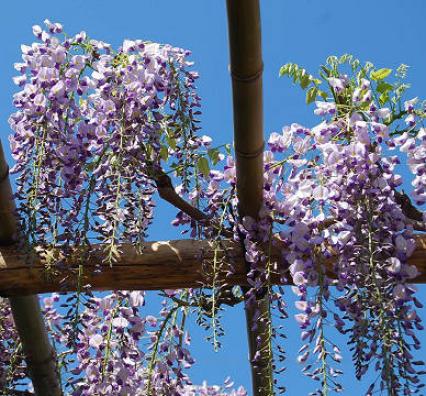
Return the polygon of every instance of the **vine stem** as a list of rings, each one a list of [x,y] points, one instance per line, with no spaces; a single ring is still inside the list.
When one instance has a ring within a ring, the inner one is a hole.
[[[219,343],[217,339],[216,313],[217,299],[216,295],[217,277],[218,252],[218,244],[216,240],[215,243],[213,262],[213,267],[212,290],[212,298],[211,321],[213,332],[213,347],[215,352],[217,352],[219,348]],[[220,219],[218,227],[219,227],[218,232],[219,236],[222,231],[226,211],[229,203],[230,198],[229,196],[225,203]]]
[[[381,289],[377,282],[375,274],[374,245],[372,224],[371,203],[369,198],[366,203],[368,218],[368,243],[369,265],[370,273],[373,278],[378,300],[379,300],[379,326],[382,330],[383,337],[382,344],[382,348],[384,365],[383,369],[384,373],[384,379],[386,383],[389,396],[397,396],[392,385],[392,367],[389,361],[389,349],[388,344],[390,340],[388,331],[389,329],[384,318],[383,301],[383,297]]]
[[[150,361],[148,371],[147,396],[153,396],[152,391],[152,380],[153,372],[158,352],[158,349],[159,345],[163,332],[165,329],[168,322],[174,313],[178,308],[180,306],[174,306],[169,312],[165,318],[160,328],[157,332],[156,339]]]
[[[106,341],[106,346],[104,356],[102,362],[102,378],[104,378],[105,374],[106,366],[108,362],[111,351],[111,344],[113,325],[113,321],[122,303],[122,300],[120,299],[119,303],[116,305],[111,314],[111,318],[109,324],[107,336]]]
[[[115,247],[115,240],[117,228],[117,221],[114,217],[113,223],[111,239],[110,244],[108,248],[108,263],[112,268],[113,254]],[[122,123],[120,131],[120,143],[119,150],[120,148],[119,157],[119,163],[115,167],[116,170],[119,165],[121,168],[122,164],[123,138],[123,133],[125,130],[125,111],[123,106],[121,110],[122,112]],[[117,213],[118,208],[119,209],[121,189],[121,172],[119,169],[116,175],[116,181],[117,185],[116,190],[116,195],[114,205],[114,209]]]

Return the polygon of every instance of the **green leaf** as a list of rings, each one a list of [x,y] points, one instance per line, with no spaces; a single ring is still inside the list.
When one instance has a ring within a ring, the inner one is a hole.
[[[343,55],[339,58],[339,62],[340,64],[349,63],[352,61],[353,56],[349,54],[345,54]]]
[[[360,61],[358,59],[354,59],[352,63],[351,64],[352,70],[355,71],[358,67],[360,65]]]
[[[371,72],[370,76],[372,80],[378,81],[384,79],[390,75],[392,71],[392,69],[383,68],[375,71]]]
[[[293,63],[287,63],[280,68],[279,75],[280,77],[286,75],[295,78],[299,69],[298,65]]]
[[[368,71],[374,68],[374,66],[371,62],[367,61],[366,60],[364,67],[365,70]]]
[[[390,84],[383,81],[380,81],[377,86],[377,91],[380,93],[385,93],[391,91],[393,89],[393,85]]]
[[[300,72],[297,65],[293,65],[295,66],[293,73],[293,82],[296,83],[299,79],[300,81],[301,75],[301,70]]]
[[[216,165],[219,161],[220,160],[219,155],[220,154],[218,149],[214,148],[209,150],[208,149],[208,153],[207,151],[209,157],[212,162],[213,165]]]
[[[160,150],[160,158],[164,160],[165,161],[167,161],[168,157],[168,148],[166,146],[162,146]]]
[[[318,92],[318,88],[314,87],[312,87],[307,91],[306,96],[306,104],[310,104],[311,103],[316,99]]]
[[[109,161],[109,162],[112,167],[117,167],[115,166],[119,165],[119,160],[118,156],[114,154],[115,155],[112,155]]]
[[[329,78],[331,74],[331,70],[329,70],[326,66],[322,65],[321,64],[321,68],[324,73],[327,79],[328,76]]]
[[[295,75],[298,71],[299,70],[299,66],[297,64],[291,63],[293,64],[290,64],[289,70],[289,74],[291,75]]]
[[[306,74],[304,74],[301,79],[300,84],[300,85],[302,89],[306,89],[309,85],[311,81],[310,75]]]
[[[389,96],[388,92],[385,92],[381,94],[379,98],[379,102],[382,107],[385,103],[389,101]]]
[[[335,56],[330,56],[326,59],[326,63],[331,66],[334,67],[336,66],[338,62],[338,58]]]
[[[290,65],[291,64],[286,64],[282,66],[279,71],[279,76],[281,77],[289,73]]]
[[[321,96],[322,98],[326,100],[327,98],[327,93],[323,91],[318,89],[317,96]]]
[[[167,134],[166,136],[166,140],[169,146],[174,150],[175,150],[177,146],[176,145],[176,140],[171,134]]]
[[[197,162],[197,166],[200,172],[206,177],[209,175],[210,171],[209,163],[207,159],[206,158],[202,156],[203,157],[199,157]]]

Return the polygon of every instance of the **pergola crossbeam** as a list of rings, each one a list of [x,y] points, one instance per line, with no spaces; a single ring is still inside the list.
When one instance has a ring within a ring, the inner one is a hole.
[[[117,260],[112,266],[101,263],[107,259],[102,254],[99,246],[94,246],[94,252],[87,257],[84,264],[81,284],[90,286],[92,291],[101,290],[154,290],[204,287],[209,287],[211,280],[207,263],[213,259],[214,251],[208,241],[194,240],[167,241],[147,242],[143,244],[143,252],[130,245],[119,245],[120,253]],[[80,261],[70,262],[56,275],[45,271],[48,263],[44,257],[36,258],[30,263],[27,255],[15,246],[1,246],[0,251],[0,296],[15,296],[51,292],[77,291],[77,271]],[[230,241],[222,241],[221,252],[225,251],[230,260],[225,260],[221,270],[221,277],[229,285],[247,285],[247,279],[243,253],[240,245]],[[426,235],[417,237],[417,249],[407,262],[416,266],[421,274],[411,283],[426,283]],[[280,274],[275,273],[272,277],[272,284],[283,284]],[[272,260],[280,261],[281,252],[276,247],[272,255]],[[328,263],[329,275],[333,277],[333,259]]]

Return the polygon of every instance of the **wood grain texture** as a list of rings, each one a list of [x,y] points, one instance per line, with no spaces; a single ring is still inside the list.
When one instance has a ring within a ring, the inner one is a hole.
[[[141,255],[134,247],[125,244],[120,247],[120,255],[117,262],[112,266],[102,264],[102,254],[99,249],[85,259],[84,266],[83,284],[90,284],[93,290],[131,289],[150,290],[184,288],[206,286],[210,284],[208,267],[203,264],[203,257],[206,262],[213,257],[213,249],[207,241],[185,240],[149,242],[144,244],[144,250]],[[75,291],[77,286],[77,277],[74,270],[79,266],[77,262],[67,264],[61,275],[47,277],[45,267],[47,261],[42,258],[33,258],[32,263],[28,256],[15,246],[0,246],[0,295],[7,296],[23,295],[59,291]],[[246,285],[245,266],[240,246],[232,242],[224,242],[222,248],[231,259],[224,263],[222,268],[223,272],[221,278],[231,285]],[[410,263],[416,265],[421,273],[414,283],[426,283],[426,235],[418,238],[417,249],[410,259]],[[276,284],[280,283],[280,277],[276,274],[271,281]],[[232,275],[226,276],[226,272],[231,270],[235,271]],[[274,255],[278,256],[280,252],[275,251]]]
[[[83,284],[90,284],[93,290],[129,289],[141,289],[145,290],[175,288],[196,287],[209,283],[209,277],[207,271],[203,271],[202,258],[208,259],[213,257],[213,251],[207,241],[180,240],[172,241],[145,243],[142,255],[131,245],[120,245],[120,253],[117,262],[112,265],[102,264],[103,256],[99,247],[95,247],[95,252],[89,255],[84,263]],[[78,263],[69,263],[61,275],[46,277],[46,261],[42,258],[29,257],[13,246],[0,247],[0,295],[19,295],[31,293],[40,293],[56,291],[68,291],[75,290],[77,285],[77,277],[73,269],[77,269]],[[237,260],[236,275],[229,278],[233,285],[244,281],[244,266],[242,260]],[[229,254],[241,256],[240,251],[235,244],[225,244]]]

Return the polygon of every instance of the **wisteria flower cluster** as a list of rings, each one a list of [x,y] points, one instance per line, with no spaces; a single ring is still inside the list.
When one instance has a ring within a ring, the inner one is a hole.
[[[168,307],[165,302],[159,317],[151,315],[141,316],[141,309],[145,304],[144,292],[134,291],[130,292],[122,291],[100,297],[91,296],[81,316],[84,321],[85,331],[79,332],[75,350],[70,348],[67,332],[72,331],[61,307],[61,295],[54,293],[43,301],[44,313],[50,335],[58,352],[58,364],[65,378],[65,394],[70,395],[144,395],[217,396],[248,396],[244,388],[232,389],[233,383],[227,378],[223,386],[202,384],[194,385],[184,371],[190,368],[194,361],[187,348],[190,343],[190,335],[178,326],[179,312],[177,306]],[[31,388],[28,378],[24,358],[7,300],[1,300],[0,344],[2,361],[0,367],[0,388],[3,394],[12,394],[14,387],[18,386]]]
[[[11,172],[20,174],[17,179],[19,211],[23,232],[30,243],[47,247],[58,244],[85,247],[95,239],[104,243],[109,263],[115,261],[118,241],[136,243],[142,242],[153,216],[155,181],[164,160],[173,157],[175,167],[180,169],[185,183],[188,176],[192,149],[204,143],[195,136],[200,100],[195,91],[196,72],[190,70],[189,52],[179,48],[142,41],[125,40],[117,52],[109,44],[88,38],[85,32],[60,40],[63,26],[46,21],[47,31],[36,25],[32,30],[40,42],[22,46],[23,62],[14,65],[21,75],[13,79],[23,89],[14,96],[14,105],[19,110],[10,117],[10,124],[14,132],[11,141],[12,153],[16,163]]]
[[[424,213],[410,202],[409,196],[400,190],[404,180],[397,171],[401,157],[406,156],[409,167],[414,175],[411,199],[417,205],[425,204],[425,130],[422,124],[426,115],[424,107],[417,98],[404,101],[406,65],[397,69],[395,82],[389,83],[390,69],[377,69],[369,62],[362,66],[358,60],[347,55],[340,58],[330,57],[321,69],[320,78],[315,78],[294,63],[283,66],[280,74],[288,75],[307,92],[307,103],[315,102],[315,114],[323,120],[311,129],[295,123],[271,134],[264,155],[264,206],[257,220],[250,218],[238,219],[234,191],[236,179],[234,160],[229,155],[223,171],[211,170],[205,181],[208,185],[199,195],[206,200],[213,214],[220,200],[229,202],[225,222],[234,232],[234,240],[244,242],[246,262],[252,266],[247,278],[251,287],[246,293],[246,304],[258,297],[259,292],[267,288],[272,305],[284,300],[283,294],[271,288],[271,274],[278,274],[282,280],[290,279],[299,298],[296,307],[300,312],[295,317],[301,328],[304,342],[297,361],[304,364],[304,373],[322,384],[312,395],[320,395],[344,391],[337,378],[343,372],[336,366],[342,359],[341,349],[326,334],[329,325],[347,335],[357,378],[362,378],[370,366],[380,374],[367,390],[369,395],[376,391],[386,392],[390,395],[418,393],[423,386],[419,378],[424,372],[424,363],[412,357],[421,346],[416,331],[424,330],[415,308],[423,307],[415,295],[416,287],[410,283],[419,275],[417,268],[407,263],[415,248],[415,231],[426,232]],[[273,248],[282,251],[282,258],[277,261],[273,254]],[[273,328],[264,337],[278,337],[278,332]],[[281,317],[287,317],[285,305],[279,305]],[[394,149],[400,149],[400,156],[391,155]],[[327,88],[319,89],[324,82]],[[278,356],[284,353],[279,347]],[[277,373],[282,369],[275,365]]]
[[[15,329],[10,306],[5,298],[1,298],[0,301],[0,381],[0,389],[11,389],[13,386],[18,385],[24,386],[28,384],[28,379],[24,359],[24,355],[19,341],[19,337]]]

